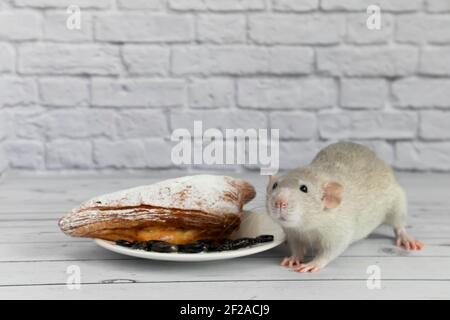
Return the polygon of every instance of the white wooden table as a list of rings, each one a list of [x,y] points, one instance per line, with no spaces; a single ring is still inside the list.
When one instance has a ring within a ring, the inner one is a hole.
[[[256,255],[233,260],[203,263],[172,263],[137,259],[108,252],[87,239],[69,238],[60,232],[56,220],[65,212],[92,196],[124,188],[150,183],[174,175],[162,173],[157,176],[149,174],[54,175],[10,174],[0,180],[0,298],[113,299],[283,299],[317,299],[350,298],[359,299],[428,298],[450,298],[450,174],[400,174],[400,180],[407,190],[410,204],[409,232],[427,244],[423,252],[407,252],[394,246],[391,229],[382,227],[369,238],[354,245],[340,257],[319,273],[301,274],[289,271],[279,266],[280,259],[288,252],[284,246]],[[367,268],[372,265],[379,266],[381,273],[381,289],[367,289]],[[69,289],[66,284],[68,276],[67,268],[72,265],[79,266],[81,273],[81,289]],[[250,204],[250,208],[260,206],[263,196],[265,178],[255,174],[246,178],[256,184],[259,194],[257,199]]]

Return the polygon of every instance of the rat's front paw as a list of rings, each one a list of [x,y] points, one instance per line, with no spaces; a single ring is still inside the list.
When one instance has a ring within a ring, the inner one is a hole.
[[[301,257],[294,256],[290,256],[292,257],[285,257],[282,261],[280,265],[285,267],[292,268],[297,267],[301,265],[303,259],[299,258]]]
[[[294,268],[294,271],[302,273],[311,272],[315,272],[321,269],[325,266],[325,264],[321,262],[312,260],[314,261],[308,262],[310,263],[301,264],[296,268]]]

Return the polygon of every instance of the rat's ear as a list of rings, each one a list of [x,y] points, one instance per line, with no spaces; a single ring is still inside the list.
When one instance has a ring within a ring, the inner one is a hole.
[[[325,207],[325,208],[330,209],[337,208],[335,207],[339,206],[342,201],[342,194],[344,189],[342,185],[336,182],[332,181],[324,184],[323,189],[323,195],[322,200]]]

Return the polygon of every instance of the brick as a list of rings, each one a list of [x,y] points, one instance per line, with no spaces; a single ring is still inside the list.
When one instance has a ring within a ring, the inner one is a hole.
[[[144,155],[146,162],[146,167],[151,168],[166,168],[174,166],[171,158],[172,145],[167,141],[160,139],[145,139],[144,142],[145,153]]]
[[[44,19],[44,39],[47,40],[67,42],[74,42],[91,41],[93,38],[93,34],[92,30],[93,26],[92,15],[83,12],[80,16],[80,29],[73,28],[69,29],[67,26],[67,19],[71,15],[67,13],[55,12],[46,12]]]
[[[424,139],[450,139],[450,112],[436,111],[425,111],[420,113],[420,125],[419,130],[420,136]]]
[[[0,143],[0,175],[6,171],[8,167],[8,159],[5,151],[3,146]]]
[[[203,131],[210,128],[214,128],[218,129],[224,133],[226,129],[263,129],[267,128],[266,116],[262,113],[254,111],[241,111],[219,110],[196,110],[194,111],[172,113],[170,118],[171,122],[171,129],[173,130],[181,128],[186,128],[191,134],[193,136],[194,121],[202,121]]]
[[[13,47],[8,44],[6,44],[0,43],[0,73],[9,73],[14,71],[15,59],[15,52],[13,48]]]
[[[37,101],[37,88],[35,83],[33,79],[26,78],[12,77],[9,76],[0,78],[0,107],[5,106],[20,105],[24,105],[33,103]]]
[[[122,52],[124,62],[127,69],[130,74],[166,75],[168,73],[170,66],[170,49],[164,47],[140,45],[124,45]]]
[[[238,104],[242,107],[270,109],[281,109],[286,108],[291,109],[314,108],[327,108],[335,105],[337,101],[337,89],[334,80],[317,78],[318,79],[240,79],[238,82]]]
[[[10,12],[0,12],[0,41],[17,41],[34,40],[38,39],[41,35],[40,17],[37,13],[31,12],[14,11]]]
[[[46,144],[46,167],[49,169],[87,169],[93,167],[92,152],[92,144],[88,141],[62,140],[55,140]]]
[[[403,46],[389,47],[368,47],[348,48],[328,48],[318,49],[317,56],[318,71],[329,73],[333,75],[360,76],[402,76],[414,73],[418,62],[418,52],[416,48]]]
[[[269,48],[238,46],[221,46],[219,47],[186,47],[173,49],[172,66],[172,71],[176,74],[228,74],[232,75],[251,74],[302,74],[311,72],[313,67],[313,60],[314,54],[311,48],[299,48],[283,47]]]
[[[9,163],[11,168],[24,169],[44,169],[44,147],[42,143],[38,141],[24,140],[10,140],[5,145],[5,149]]]
[[[279,75],[300,74],[307,74],[313,71],[314,57],[314,52],[309,48],[281,47],[277,47],[268,49],[268,59],[267,57],[268,66],[267,73]]]
[[[14,134],[19,138],[35,140],[44,140],[45,138],[44,132],[45,132],[44,124],[39,122],[39,116],[43,114],[45,110],[45,108],[41,106],[33,105],[27,106],[17,106],[11,109],[9,113],[8,112],[10,126],[12,126]]]
[[[425,2],[427,11],[435,13],[436,12],[449,12],[450,10],[450,2],[447,0],[426,0]]]
[[[317,121],[315,115],[311,113],[300,112],[275,112],[270,114],[270,123],[272,129],[279,129],[280,139],[294,139],[299,140],[306,139],[315,138],[317,134]]]
[[[379,0],[375,2],[372,0],[321,0],[321,8],[325,10],[336,10],[357,11],[366,10],[369,5],[375,4],[379,5],[382,11],[394,11],[398,12],[409,11],[416,11],[421,9],[422,5],[422,0]]]
[[[41,103],[45,105],[68,107],[73,106],[88,105],[89,101],[89,89],[87,79],[71,78],[63,78],[57,77],[55,78],[43,78],[39,79],[39,84],[41,100]]]
[[[169,0],[169,4],[171,9],[183,11],[208,11],[206,10],[215,11],[245,11],[262,10],[266,8],[265,1],[263,0],[228,0],[224,1],[212,0]]]
[[[117,47],[107,45],[85,44],[26,44],[19,47],[19,72],[26,74],[71,74],[112,75],[120,73],[120,63],[119,51]]]
[[[298,12],[302,12],[315,10],[317,9],[319,4],[319,0],[304,0],[300,1],[296,0],[272,0],[272,7],[275,11]]]
[[[121,138],[133,138],[156,137],[163,137],[169,135],[168,125],[165,116],[161,111],[147,110],[126,110],[117,115],[115,122],[117,130],[117,135]]]
[[[398,139],[415,138],[418,124],[417,114],[411,112],[405,112],[399,113],[395,112],[359,111],[353,111],[355,112],[327,113],[319,114],[319,129],[321,137],[327,139]]]
[[[394,19],[392,15],[386,14],[381,14],[381,25],[379,30],[371,30],[367,28],[367,16],[359,13],[357,14],[352,14],[347,17],[347,41],[351,43],[360,44],[378,44],[385,43],[389,41],[393,38],[394,34]]]
[[[139,9],[150,10],[158,11],[164,9],[165,1],[163,0],[117,0],[117,5],[120,9],[135,10],[141,10]]]
[[[450,48],[444,47],[435,47],[433,48],[422,48],[420,59],[419,69],[420,73],[430,75],[450,75]]]
[[[139,139],[140,140],[124,140],[118,141],[98,140],[94,141],[94,161],[97,167],[102,168],[106,168],[110,167],[115,168],[144,168],[146,165],[146,149],[143,141]]]
[[[95,39],[102,41],[127,42],[190,42],[193,38],[193,22],[191,18],[186,16],[170,15],[156,15],[137,13],[119,13],[117,14],[112,14],[98,15],[95,24]]]
[[[44,137],[51,139],[73,138],[77,139],[95,137],[111,137],[115,135],[114,126],[114,112],[107,110],[91,110],[88,112],[84,109],[71,110],[59,109],[36,115],[31,115],[25,118],[20,119],[21,129],[21,136],[29,138]]]
[[[172,166],[171,157],[171,147],[170,143],[161,139],[132,139],[116,141],[100,140],[101,139],[94,141],[94,159],[95,163],[98,168],[114,168],[118,169],[123,168],[167,168]]]
[[[434,142],[430,143],[412,142],[397,142],[396,147],[396,158],[395,167],[400,169],[417,170],[424,170],[428,169],[437,170],[450,170],[450,142]]]
[[[389,91],[387,82],[383,79],[362,79],[357,78],[353,79],[341,79],[341,106],[348,108],[382,108],[389,99],[388,97]]]
[[[1,141],[9,137],[11,132],[11,119],[10,114],[5,111],[1,111],[0,109],[0,141]]]
[[[210,14],[206,15],[199,15],[197,18],[197,38],[200,42],[211,43],[244,43],[246,40],[246,21],[245,16],[225,15],[213,15]]]
[[[446,79],[407,79],[409,78],[396,81],[392,84],[392,88],[393,104],[399,107],[425,107],[423,108],[437,107],[450,108],[450,80]]]
[[[7,128],[6,113],[2,111],[0,111],[0,141],[1,141],[6,138],[9,134],[9,129]]]
[[[254,15],[249,17],[249,35],[250,39],[259,44],[332,44],[337,43],[342,39],[345,32],[345,19],[343,16],[331,15],[295,15],[273,14],[263,14],[261,15]]]
[[[73,5],[77,6],[81,8],[102,9],[108,9],[111,5],[112,0],[94,0],[96,1],[88,0],[13,0],[14,5],[21,7],[47,8],[63,8],[65,9],[70,6]]]
[[[108,79],[98,78],[92,80],[92,103],[94,106],[107,107],[173,107],[182,106],[184,102],[184,81],[167,79],[160,80],[150,79]]]
[[[233,80],[229,79],[213,78],[209,78],[207,79],[194,79],[190,82],[188,87],[189,101],[189,106],[193,108],[225,108],[230,106],[233,104],[234,94],[234,85]]]
[[[426,42],[440,44],[450,43],[450,16],[446,15],[402,15],[397,17],[397,25],[395,38],[398,42],[418,44]]]

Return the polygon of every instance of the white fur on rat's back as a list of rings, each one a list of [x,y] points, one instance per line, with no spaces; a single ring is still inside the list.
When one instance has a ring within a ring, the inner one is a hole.
[[[341,204],[334,211],[331,220],[337,228],[342,225],[351,236],[351,240],[355,241],[365,237],[388,218],[390,213],[397,211],[398,202],[404,201],[404,193],[397,181],[391,168],[372,151],[366,147],[352,143],[338,143],[330,146],[318,154],[311,164],[311,168],[315,170],[327,180],[340,182],[343,186],[344,190]]]
[[[329,146],[319,152],[310,165],[292,170],[285,176],[271,180],[267,189],[267,208],[269,212],[285,230],[292,253],[292,257],[284,259],[283,264],[294,267],[300,272],[315,271],[323,267],[345,250],[351,243],[365,237],[381,224],[385,223],[394,227],[401,243],[405,242],[417,244],[419,250],[422,246],[406,234],[405,228],[407,210],[405,193],[397,181],[391,168],[372,151],[366,147],[358,144],[346,142],[340,142]],[[342,187],[341,202],[337,207],[330,209],[323,208],[322,204],[323,192],[322,186],[331,181],[339,183]],[[288,208],[284,211],[286,220],[279,219],[281,215],[282,209],[278,213],[273,206],[274,200],[277,196],[282,196],[288,199]],[[308,264],[303,263],[304,253],[310,249],[316,250],[316,257]],[[303,194],[298,189],[301,184],[308,186],[308,193]],[[298,215],[297,219],[289,220],[291,215]],[[273,190],[271,189],[276,181],[278,186]]]

